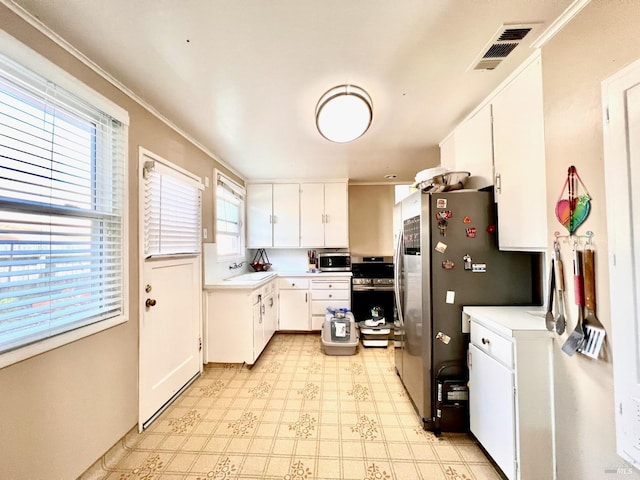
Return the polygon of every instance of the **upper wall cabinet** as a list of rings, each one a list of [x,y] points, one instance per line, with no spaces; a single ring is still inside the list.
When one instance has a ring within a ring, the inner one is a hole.
[[[247,184],[247,247],[252,248],[279,247],[299,247],[300,233],[299,184],[286,184]]]
[[[300,247],[321,247],[344,248],[349,246],[348,231],[348,186],[346,182],[337,183],[305,183],[300,185]]]
[[[493,121],[493,142],[495,181],[494,185],[496,201],[498,205],[498,232],[500,249],[506,250],[538,251],[547,249],[546,182],[542,74],[540,57],[537,57],[520,72],[492,101]]]
[[[547,247],[546,186],[542,76],[540,55],[532,57],[489,98],[483,102],[483,106],[463,122],[441,144],[441,164],[451,170],[469,171],[471,175],[464,188],[478,189],[494,185],[498,214],[498,237],[500,250],[529,251],[544,251]]]
[[[494,167],[492,135],[491,105],[487,104],[473,116],[462,123],[455,131],[455,170],[472,172],[472,176],[467,181],[464,188],[478,189],[493,185]]]

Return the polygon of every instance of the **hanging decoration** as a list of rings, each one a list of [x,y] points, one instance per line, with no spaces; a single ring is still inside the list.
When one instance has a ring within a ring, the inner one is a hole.
[[[589,214],[590,210],[590,202],[591,198],[585,186],[579,176],[576,168],[573,165],[568,168],[568,174],[556,205],[555,212],[558,220],[568,231],[572,236],[579,226],[585,221]],[[578,192],[579,186],[583,192]],[[562,198],[566,194],[568,198]]]

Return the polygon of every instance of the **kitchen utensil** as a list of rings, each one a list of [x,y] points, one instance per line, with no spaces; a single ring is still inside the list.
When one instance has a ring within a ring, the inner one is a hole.
[[[584,268],[585,303],[587,311],[584,325],[585,337],[584,342],[578,351],[592,358],[597,359],[601,351],[606,332],[600,321],[598,319],[595,313],[596,306],[595,295],[595,283],[594,260],[595,254],[593,249],[586,249],[583,254]]]
[[[565,288],[564,279],[564,269],[562,259],[561,259],[559,243],[556,240],[554,247],[556,278],[556,286],[557,290],[556,307],[558,313],[555,318],[555,332],[560,335],[563,334],[566,328],[566,321],[564,313],[564,292]]]
[[[576,249],[574,252],[574,258],[573,262],[574,270],[574,290],[575,302],[578,307],[578,318],[576,326],[563,345],[562,350],[571,357],[582,345],[585,339],[583,324],[583,306],[584,302],[581,255],[580,251]]]
[[[554,261],[552,258],[551,263],[548,290],[548,301],[547,310],[545,318],[545,322],[547,330],[553,331],[555,326],[555,318],[552,311],[554,295],[555,285]]]

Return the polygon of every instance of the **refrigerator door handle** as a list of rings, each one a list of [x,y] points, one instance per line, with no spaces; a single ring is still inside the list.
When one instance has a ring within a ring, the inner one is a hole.
[[[401,325],[403,324],[403,310],[400,287],[400,283],[402,264],[401,266],[402,258],[403,236],[403,232],[401,228],[398,238],[396,252],[396,257],[394,261],[395,268],[394,269],[394,293],[396,301],[396,308],[399,320]]]

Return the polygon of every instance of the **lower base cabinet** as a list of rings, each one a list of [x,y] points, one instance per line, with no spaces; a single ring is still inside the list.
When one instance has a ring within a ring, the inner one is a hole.
[[[553,480],[555,476],[555,455],[553,445],[554,420],[553,415],[553,334],[545,329],[544,320],[528,313],[520,307],[464,307],[463,312],[470,317],[470,341],[468,358],[469,370],[469,396],[470,430],[509,480]]]
[[[205,299],[206,303],[205,308],[207,325],[205,359],[205,363],[241,363],[254,364],[275,332],[278,328],[277,284],[275,279],[262,286],[254,289],[241,288],[208,290]]]
[[[322,325],[325,319],[327,308],[343,308],[350,309],[351,304],[350,299],[350,289],[351,287],[350,278],[346,277],[326,277],[323,273],[323,278],[319,279],[313,279],[311,282],[311,329],[315,331],[322,329]]]
[[[279,329],[285,331],[311,331],[309,308],[310,301],[309,288],[309,279],[298,277],[285,277],[278,279],[279,291],[279,308],[280,312],[279,323]]]

